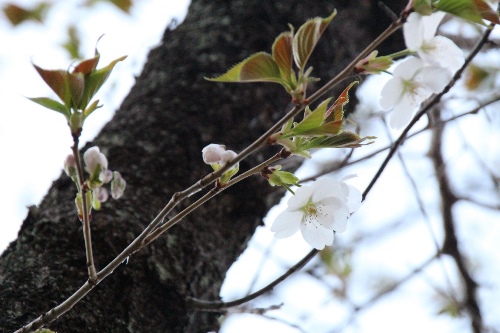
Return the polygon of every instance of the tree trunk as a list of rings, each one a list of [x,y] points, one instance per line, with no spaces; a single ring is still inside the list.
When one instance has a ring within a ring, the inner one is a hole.
[[[159,46],[152,50],[141,75],[113,119],[87,148],[96,145],[108,156],[110,169],[120,171],[128,183],[124,198],[106,202],[100,212],[94,212],[91,224],[94,254],[98,270],[102,268],[145,228],[175,192],[188,187],[211,170],[201,159],[201,148],[210,143],[221,143],[236,151],[240,151],[284,114],[291,99],[280,87],[269,84],[215,84],[202,79],[217,76],[255,51],[270,51],[274,38],[291,23],[297,28],[311,16],[328,16],[335,7],[340,11],[320,42],[310,63],[315,68],[313,76],[331,77],[391,22],[379,8],[376,0],[312,1],[284,0],[193,0],[186,20],[174,30],[167,30]],[[226,272],[245,248],[248,240],[278,196],[263,178],[254,177],[226,191],[189,216],[154,243],[133,256],[93,290],[69,312],[48,326],[51,330],[63,332],[205,332],[218,329],[217,314],[196,312],[186,306],[186,296],[216,300]],[[74,204],[75,186],[65,174],[53,184],[40,206],[31,208],[17,238],[0,257],[0,332],[8,332],[16,330],[67,298],[87,280],[82,225],[77,218]],[[241,171],[272,155],[273,149],[264,149],[240,165]],[[179,206],[176,211],[192,202],[191,198]],[[391,41],[397,46],[401,38]],[[387,43],[385,51],[394,49]]]

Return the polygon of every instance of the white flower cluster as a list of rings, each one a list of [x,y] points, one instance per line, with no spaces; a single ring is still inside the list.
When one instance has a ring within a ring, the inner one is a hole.
[[[382,89],[380,104],[384,110],[394,109],[390,119],[390,126],[397,129],[408,124],[416,108],[434,93],[440,92],[450,80],[452,76],[464,63],[463,51],[451,40],[442,36],[435,36],[437,28],[444,16],[445,12],[438,12],[428,16],[423,16],[413,11],[409,16],[403,27],[405,43],[409,50],[416,52],[418,57],[409,57],[400,62],[393,72],[393,76]]]
[[[289,199],[288,204],[288,208],[277,217],[271,228],[277,238],[283,238],[291,236],[300,230],[305,241],[318,250],[333,244],[334,232],[342,232],[346,230],[347,224],[347,220],[351,213],[358,209],[361,204],[361,193],[355,188],[343,182],[330,178],[323,178],[310,185],[301,186],[295,192],[294,196]]]

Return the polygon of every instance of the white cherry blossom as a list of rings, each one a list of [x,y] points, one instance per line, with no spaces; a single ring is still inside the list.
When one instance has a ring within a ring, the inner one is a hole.
[[[361,203],[361,193],[355,188],[340,181],[335,180],[331,178],[325,178],[317,181],[310,185],[305,185],[298,188],[288,202],[288,208],[277,217],[271,228],[277,238],[283,238],[291,236],[300,230],[305,241],[315,248],[319,250],[323,249],[326,245],[333,245],[334,231],[339,232],[345,231],[347,226],[347,220],[351,213],[358,209]]]
[[[424,62],[420,59],[415,57],[408,57],[399,63],[393,71],[393,76],[385,85],[382,89],[380,103],[382,109],[387,110],[393,109],[390,119],[390,123],[391,127],[398,129],[408,124],[417,107],[434,93],[438,93],[444,88],[451,78],[451,72],[444,68],[436,66],[426,66]]]
[[[462,51],[451,39],[441,36],[435,36],[438,27],[445,14],[444,12],[437,12],[428,16],[423,16],[413,11],[408,17],[407,21],[403,27],[404,38],[406,45],[411,51],[415,51],[422,60],[428,64],[446,68],[453,72],[457,71],[464,64],[464,56]]]

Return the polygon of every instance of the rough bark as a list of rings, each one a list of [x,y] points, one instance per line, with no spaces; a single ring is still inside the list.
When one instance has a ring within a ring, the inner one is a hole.
[[[283,114],[290,99],[279,87],[268,84],[231,85],[210,83],[202,78],[218,75],[253,52],[269,51],[275,36],[288,29],[287,22],[297,27],[312,16],[326,16],[336,7],[339,12],[311,60],[316,76],[330,77],[389,24],[389,18],[379,10],[376,1],[218,0],[194,0],[185,21],[173,31],[167,29],[159,46],[152,50],[142,73],[113,119],[90,145],[98,145],[108,157],[111,169],[120,171],[129,184],[123,199],[106,203],[101,212],[93,213],[92,232],[95,258],[98,269],[103,267],[145,227],[176,191],[181,190],[200,179],[210,170],[201,160],[201,150],[207,143],[220,142],[237,151],[241,150]],[[48,326],[58,332],[204,332],[218,329],[217,314],[200,313],[186,307],[185,296],[190,295],[205,299],[216,299],[226,271],[238,257],[269,207],[275,202],[276,194],[263,180],[255,177],[227,191],[187,218],[150,246],[132,257],[63,317]],[[53,185],[40,205],[31,208],[15,242],[10,245],[0,259],[0,332],[8,332],[19,328],[71,295],[87,278],[81,223],[77,220],[73,203],[75,188],[67,176],[63,175]],[[270,149],[265,149],[240,166],[242,170],[270,155]],[[394,0],[396,12],[403,5]]]

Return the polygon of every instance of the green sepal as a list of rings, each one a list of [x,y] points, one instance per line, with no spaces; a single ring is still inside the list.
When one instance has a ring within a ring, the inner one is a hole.
[[[99,177],[102,170],[103,170],[101,164],[99,163],[98,162],[96,166],[89,177],[87,181],[87,186],[92,190],[103,185],[103,183],[100,179]]]
[[[239,171],[239,163],[238,163],[233,166],[233,167],[222,174],[222,175],[219,179],[220,184],[223,186],[228,183],[231,178]]]
[[[309,20],[300,27],[294,37],[293,44],[293,54],[296,65],[302,72],[305,68],[307,62],[324,30],[336,15],[336,10],[334,10],[331,15],[325,18],[317,17]]]
[[[69,121],[68,121],[71,131],[72,134],[79,134],[83,126],[84,120],[83,114],[79,111],[75,111],[77,112],[73,112],[69,118]]]
[[[272,56],[265,52],[259,52],[249,57],[237,64],[224,74],[215,78],[204,78],[210,81],[219,82],[274,82],[284,84],[280,73],[280,69]]]
[[[42,97],[38,97],[36,98],[27,98],[30,100],[44,107],[62,114],[69,120],[70,114],[70,110],[66,108],[66,106],[59,102],[50,98]]]
[[[444,12],[446,12],[464,19],[483,25],[485,25],[483,19],[491,22],[496,24],[500,24],[499,15],[483,0],[441,0],[434,3],[435,8]]]
[[[269,169],[273,172],[272,173],[268,175],[268,181],[271,186],[283,186],[288,189],[290,189],[288,185],[299,186],[299,178],[297,177],[292,173],[285,171],[280,171],[281,169],[281,165],[277,165]]]

